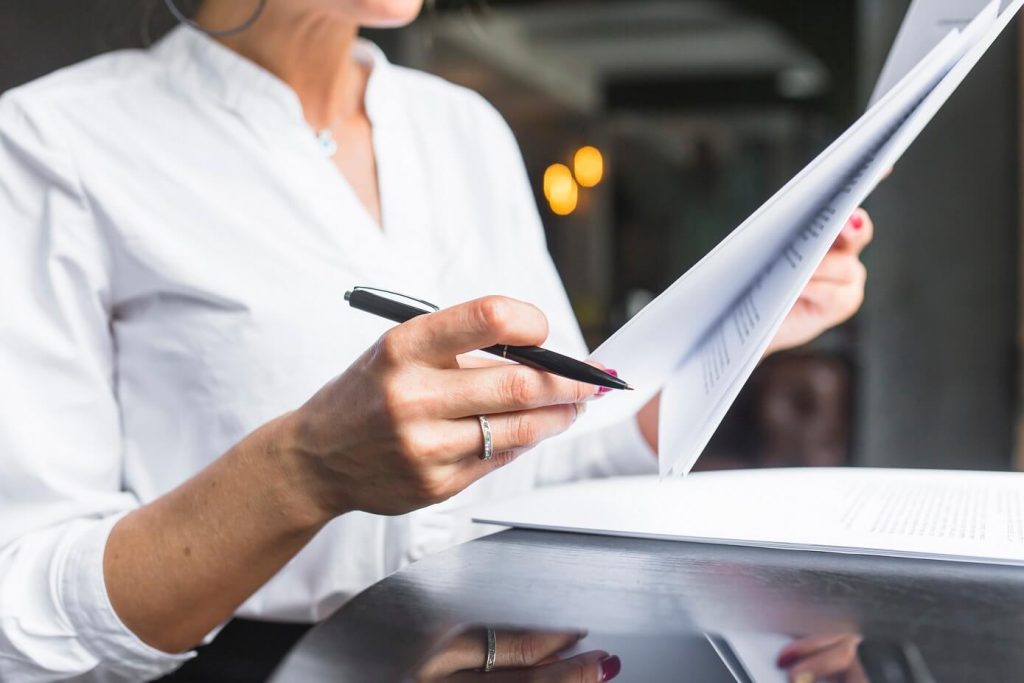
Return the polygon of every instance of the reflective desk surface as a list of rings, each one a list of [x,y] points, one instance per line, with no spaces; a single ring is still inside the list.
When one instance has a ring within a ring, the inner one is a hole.
[[[764,549],[515,530],[509,530],[422,560],[372,587],[313,630],[294,649],[275,674],[274,681],[401,681],[496,680],[498,676],[457,669],[483,666],[487,626],[497,630],[497,648],[532,633],[542,644],[572,633],[563,644],[586,634],[564,657],[595,649],[619,656],[623,670],[616,681],[834,681],[851,682],[940,681],[1024,681],[1024,568]],[[473,645],[472,665],[436,666],[459,643]],[[536,671],[521,670],[508,680],[547,680]],[[791,672],[779,669],[779,655],[793,668]],[[789,678],[794,671],[808,671],[802,678]]]

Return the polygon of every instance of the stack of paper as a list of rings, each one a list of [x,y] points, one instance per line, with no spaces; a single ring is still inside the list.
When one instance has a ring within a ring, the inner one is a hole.
[[[595,351],[592,358],[616,370],[639,389],[596,402],[582,422],[594,426],[623,419],[661,391],[659,445],[661,474],[687,474],[762,356],[783,321],[851,215],[925,127],[1016,14],[1024,0],[1014,0],[1001,12],[998,0],[987,5],[965,28],[954,28],[900,79],[895,77],[915,48],[895,49],[886,77],[898,81],[842,136],[686,274]]]
[[[1024,566],[1024,473],[814,468],[712,472],[665,480],[653,476],[591,481],[539,490],[521,497],[477,508],[472,511],[475,521],[508,526],[609,535],[862,554],[916,557]]]

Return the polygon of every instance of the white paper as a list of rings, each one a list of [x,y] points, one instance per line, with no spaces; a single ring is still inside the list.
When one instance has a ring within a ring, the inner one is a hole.
[[[475,521],[506,526],[619,536],[859,554],[926,558],[1024,566],[1024,473],[868,469],[864,468],[808,468],[701,472],[682,478],[635,477],[590,481],[538,490],[524,496],[474,508],[471,512]]]
[[[596,350],[592,357],[614,369],[639,389],[595,404],[584,419],[592,425],[609,423],[637,410],[660,390],[659,465],[661,474],[687,474],[758,363],[788,313],[848,219],[937,112],[1024,2],[1016,0],[1003,15],[997,15],[998,1],[994,0],[963,31],[953,30],[887,94],[833,144],[694,267]]]
[[[870,100],[873,105],[934,48],[951,30],[962,29],[984,8],[989,0],[913,0],[906,14]],[[1010,4],[1010,0],[1002,0],[1001,4],[1004,9]]]

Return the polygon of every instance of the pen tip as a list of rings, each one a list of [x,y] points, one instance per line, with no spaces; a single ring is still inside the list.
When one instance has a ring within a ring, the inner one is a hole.
[[[633,391],[634,389],[634,387],[633,387],[627,383],[624,388],[626,390]]]

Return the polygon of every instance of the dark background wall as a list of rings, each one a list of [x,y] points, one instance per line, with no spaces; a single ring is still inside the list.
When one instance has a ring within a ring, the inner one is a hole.
[[[893,176],[878,189],[869,204],[878,227],[875,245],[868,251],[869,291],[859,330],[859,462],[868,465],[1004,469],[1010,466],[1017,404],[1017,322],[1019,155],[1019,33],[1008,30],[900,163]],[[907,1],[877,0],[873,29],[867,39],[885,44],[894,32]],[[871,82],[879,66],[877,50],[869,50],[864,57],[865,82]]]

